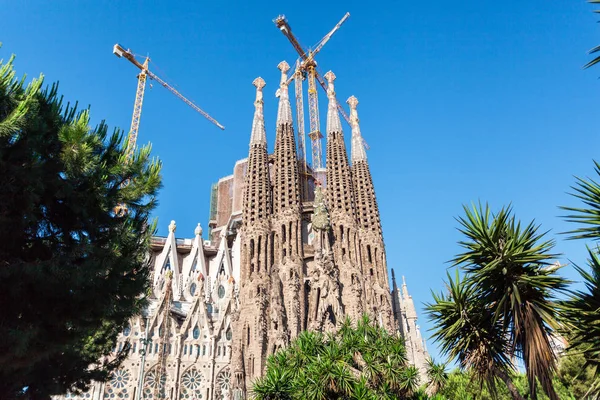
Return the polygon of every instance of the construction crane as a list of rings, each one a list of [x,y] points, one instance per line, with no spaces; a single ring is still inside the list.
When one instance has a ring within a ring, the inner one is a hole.
[[[127,147],[126,160],[130,161],[135,150],[139,127],[145,88],[147,78],[154,80],[160,84],[192,108],[221,129],[224,130],[224,126],[217,121],[191,101],[185,97],[175,89],[157,76],[147,68],[150,60],[147,56],[142,64],[136,59],[132,51],[124,48],[120,44],[115,44],[113,48],[113,53],[120,58],[122,57],[128,60],[142,71],[138,75],[138,82],[135,101],[134,108]]]
[[[311,140],[312,152],[312,166],[313,170],[322,168],[322,156],[321,141],[322,135],[320,129],[317,89],[316,81],[327,92],[327,86],[324,80],[317,70],[317,65],[314,57],[324,46],[347,19],[351,15],[347,12],[330,32],[321,39],[313,50],[304,50],[297,39],[293,34],[291,28],[284,15],[279,16],[273,20],[275,24],[288,39],[300,56],[300,60],[296,65],[296,70],[288,82],[288,85],[294,78],[296,81],[296,101],[298,125],[298,133],[301,138],[299,143],[301,160],[306,164],[306,160],[304,138],[304,119],[302,89],[302,81],[305,75],[308,80],[308,91],[310,130],[309,136]],[[345,120],[349,123],[349,117],[336,98],[337,106]]]

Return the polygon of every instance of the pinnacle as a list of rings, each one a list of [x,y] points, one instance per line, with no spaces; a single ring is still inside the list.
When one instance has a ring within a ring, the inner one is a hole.
[[[254,103],[255,107],[254,119],[253,120],[250,144],[262,144],[266,145],[266,135],[264,123],[263,106],[264,103],[263,98],[263,88],[267,85],[262,77],[257,77],[252,83],[256,88],[256,99]]]
[[[327,95],[329,100],[327,116],[327,133],[330,134],[334,132],[342,132],[341,122],[339,116],[337,108],[337,101],[335,96],[334,83],[333,83],[336,78],[335,74],[331,71],[328,71],[324,76],[328,83]]]
[[[347,101],[350,107],[350,123],[352,131],[351,154],[351,159],[353,164],[359,161],[366,161],[367,159],[365,148],[364,141],[362,137],[359,124],[359,120],[357,110],[358,100],[355,96],[351,96]]]
[[[290,68],[286,61],[283,61],[278,64],[278,67],[281,71],[281,76],[280,87],[278,91],[279,95],[279,103],[277,121],[277,125],[283,124],[287,123],[291,125],[292,123],[292,115],[290,102],[289,97],[287,81],[287,72]]]

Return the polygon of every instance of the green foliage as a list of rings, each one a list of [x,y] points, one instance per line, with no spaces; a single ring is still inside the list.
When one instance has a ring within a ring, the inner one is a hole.
[[[286,349],[280,350],[269,358],[265,375],[256,381],[252,390],[254,398],[262,400],[286,399],[406,399],[415,394],[418,388],[418,372],[415,367],[407,365],[405,350],[402,339],[389,334],[383,329],[374,325],[365,315],[354,328],[348,318],[344,321],[335,335],[305,331]]]
[[[472,371],[474,378],[481,384],[485,384],[494,393],[499,372],[509,374],[513,367],[507,353],[508,344],[502,332],[502,325],[493,319],[492,310],[488,307],[482,307],[477,301],[475,289],[462,280],[457,271],[454,279],[448,273],[447,292],[438,294],[432,293],[434,303],[426,304],[426,311],[430,319],[434,322],[432,338],[439,343],[441,352],[451,359],[457,358],[462,369]]]
[[[595,58],[586,64],[583,68],[588,68],[600,62],[600,56],[596,56]],[[589,51],[589,54],[593,54],[599,52],[600,50],[600,46],[596,46]],[[589,3],[594,4],[600,4],[600,0],[588,0]],[[597,13],[600,13],[600,10],[596,10],[593,12]]]
[[[0,319],[0,398],[44,398],[53,394],[82,390],[92,380],[103,380],[118,365],[125,353],[110,362],[101,360],[113,350],[117,335],[131,316],[141,310],[145,303],[144,293],[148,282],[149,268],[145,259],[149,240],[154,228],[149,222],[149,215],[156,203],[155,196],[160,186],[160,163],[150,159],[150,147],[145,147],[138,151],[129,163],[125,162],[124,139],[118,130],[109,135],[106,123],[90,128],[88,110],[77,112],[74,107],[63,106],[55,85],[41,92],[42,77],[25,86],[24,79],[16,79],[11,59],[6,63],[0,63],[0,267],[0,302],[3,308]],[[117,204],[127,204],[129,213],[116,216],[113,210]]]
[[[561,358],[559,365],[559,378],[562,384],[567,387],[574,398],[578,399],[593,398],[589,395],[590,389],[598,386],[598,381],[595,377],[595,368],[591,366],[586,366],[586,360],[583,354],[573,353],[568,353],[567,355]]]
[[[440,391],[440,395],[445,399],[452,400],[456,399],[465,400],[491,400],[495,399],[500,400],[508,400],[513,398],[506,387],[502,386],[498,386],[495,398],[485,387],[481,388],[474,378],[472,374],[458,370],[454,370],[448,374],[448,381],[445,387]],[[558,395],[561,400],[569,400],[582,399],[582,397],[577,397],[568,385],[563,384],[558,378],[554,378],[553,385]],[[513,377],[514,383],[519,393],[526,399],[530,399],[527,377],[523,374],[515,374]],[[548,400],[548,397],[542,393],[537,393],[537,400]]]
[[[568,338],[570,347],[575,353],[580,353],[585,360],[585,364],[592,367],[584,370],[594,372],[595,381],[588,393],[600,398],[600,344],[600,263],[599,248],[592,249],[588,247],[588,270],[575,266],[582,278],[586,290],[571,291],[569,299],[562,303],[565,329],[565,334]],[[576,177],[576,185],[572,188],[575,192],[571,194],[584,203],[585,207],[560,207],[571,213],[565,217],[567,221],[577,223],[579,227],[567,233],[570,239],[591,239],[597,242],[600,238],[600,184],[591,178],[587,179]],[[596,175],[600,175],[600,164],[594,160]]]
[[[446,369],[447,365],[443,363],[437,364],[433,359],[429,358],[427,361],[428,390],[430,394],[434,395],[440,391],[447,384],[448,378],[448,374]]]
[[[539,233],[539,227],[532,221],[524,227],[514,216],[510,207],[503,208],[496,214],[492,216],[489,206],[469,208],[465,207],[465,216],[458,219],[461,226],[460,231],[468,239],[459,243],[466,251],[456,256],[453,260],[454,265],[460,266],[467,275],[469,283],[475,288],[478,301],[482,308],[491,309],[493,320],[502,322],[504,332],[501,334],[510,338],[510,354],[516,354],[523,358],[532,394],[535,398],[537,380],[552,400],[558,399],[553,389],[552,378],[556,370],[556,361],[550,342],[552,328],[558,328],[558,323],[554,317],[557,311],[557,304],[554,300],[555,295],[566,288],[568,281],[556,274],[561,265],[551,265],[551,260],[558,256],[551,253],[555,241],[544,239],[545,233]]]
[[[532,222],[524,226],[515,218],[510,207],[502,209],[493,216],[488,205],[470,208],[464,207],[465,216],[458,218],[465,240],[458,242],[465,251],[452,259],[453,265],[460,267],[466,276],[461,282],[457,271],[455,280],[448,276],[448,293],[433,294],[434,303],[427,305],[427,311],[434,324],[434,339],[440,342],[444,353],[459,360],[461,368],[470,370],[478,384],[485,383],[491,394],[495,395],[497,379],[503,379],[514,398],[521,398],[510,378],[513,368],[511,360],[515,354],[524,360],[532,397],[536,397],[537,381],[552,400],[558,400],[552,381],[556,368],[556,361],[550,342],[551,333],[559,325],[554,316],[558,308],[555,298],[557,293],[564,291],[568,282],[555,273],[561,267],[550,263],[557,256],[551,252],[555,242],[544,239],[544,233],[539,233],[539,227]]]

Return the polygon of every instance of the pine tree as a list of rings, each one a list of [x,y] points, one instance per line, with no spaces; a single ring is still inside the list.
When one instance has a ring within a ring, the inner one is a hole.
[[[109,358],[119,332],[131,317],[144,307],[149,271],[146,255],[150,237],[154,229],[148,218],[156,203],[155,197],[160,185],[160,162],[150,159],[150,146],[142,147],[128,163],[125,159],[124,135],[116,129],[111,135],[105,122],[90,128],[89,110],[76,111],[76,107],[64,106],[55,84],[42,91],[42,75],[26,86],[24,79],[16,79],[12,58],[6,63],[0,62],[0,306],[0,398],[47,398],[51,395],[85,389],[90,380],[105,380],[126,354]],[[128,213],[114,214],[117,204],[127,204]]]

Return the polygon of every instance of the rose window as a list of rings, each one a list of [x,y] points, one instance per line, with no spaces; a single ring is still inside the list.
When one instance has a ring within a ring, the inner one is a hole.
[[[230,388],[230,384],[231,376],[229,369],[225,369],[218,374],[216,380],[217,384],[220,386],[222,391],[224,392],[228,392]]]
[[[201,385],[203,378],[202,373],[195,369],[192,369],[185,372],[182,377],[182,389],[180,395],[180,399],[201,399],[202,397]]]
[[[157,388],[158,388],[159,392],[159,397],[164,398],[166,393],[165,388],[167,379],[166,374],[162,374],[162,376],[158,380],[156,370],[151,370],[146,375],[144,384],[145,388],[143,394],[143,398],[149,399],[153,399]]]
[[[128,383],[130,379],[130,375],[129,371],[121,369],[119,369],[113,373],[110,382],[113,388],[120,389],[126,386]]]

